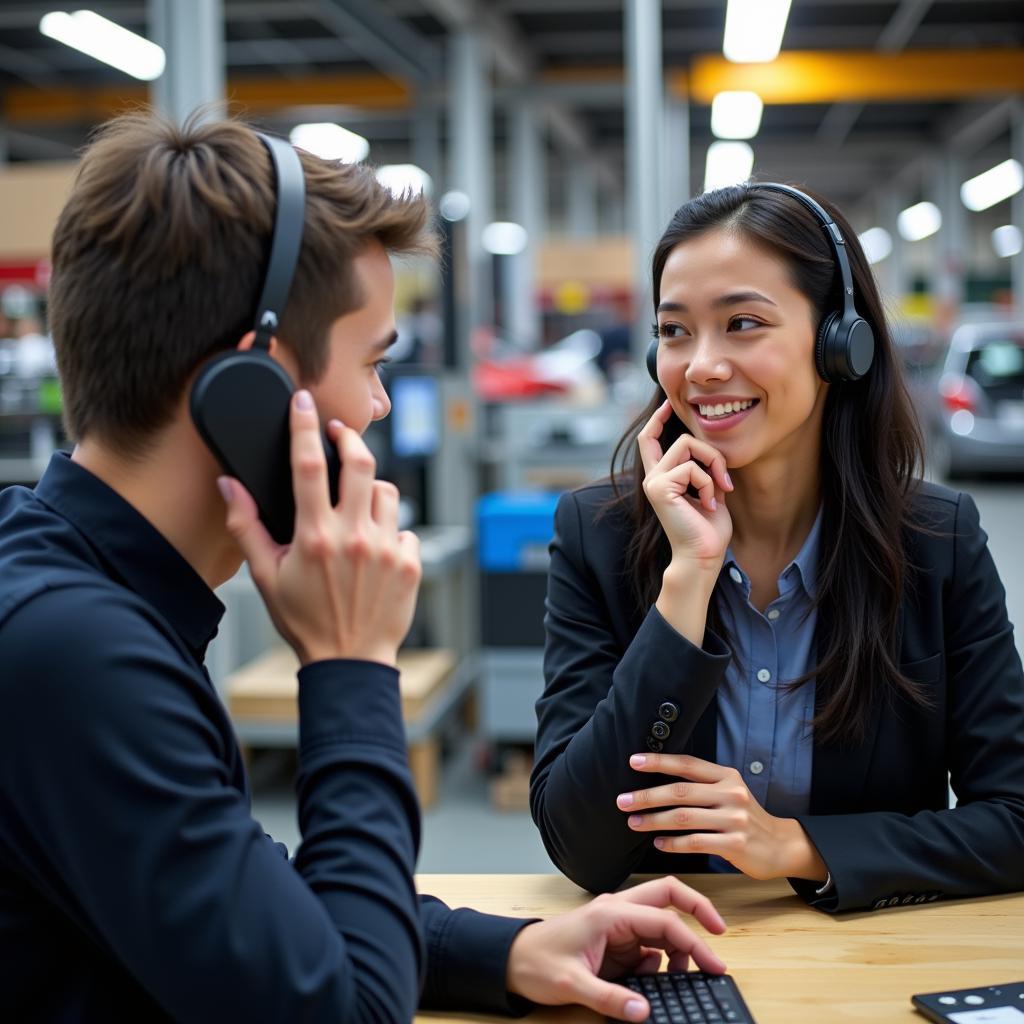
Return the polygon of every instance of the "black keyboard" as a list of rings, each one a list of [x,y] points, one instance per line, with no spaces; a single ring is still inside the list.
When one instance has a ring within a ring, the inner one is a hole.
[[[643,995],[649,1002],[652,1012],[646,1024],[742,1024],[756,1024],[744,1002],[733,979],[727,975],[714,975],[701,972],[663,972],[658,974],[635,976],[619,979],[619,983]]]

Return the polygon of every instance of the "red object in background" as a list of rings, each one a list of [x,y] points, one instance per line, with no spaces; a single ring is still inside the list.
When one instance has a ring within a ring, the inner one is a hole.
[[[940,381],[939,389],[943,404],[948,412],[954,412],[960,410],[975,412],[980,395],[978,387],[970,378],[955,374],[945,374]]]
[[[18,284],[31,287],[40,290],[44,290],[48,287],[51,271],[49,260],[42,260],[19,262],[6,262],[0,261],[0,289],[7,285]]]
[[[488,361],[480,361],[473,370],[473,385],[479,397],[487,401],[502,401],[555,393],[565,393],[568,389],[564,384],[538,379],[535,365],[531,359],[516,359],[499,363]]]

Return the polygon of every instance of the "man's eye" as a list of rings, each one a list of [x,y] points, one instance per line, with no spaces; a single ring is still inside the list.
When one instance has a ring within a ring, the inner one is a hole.
[[[387,364],[391,362],[390,357],[383,357],[372,364],[374,371],[379,374]]]

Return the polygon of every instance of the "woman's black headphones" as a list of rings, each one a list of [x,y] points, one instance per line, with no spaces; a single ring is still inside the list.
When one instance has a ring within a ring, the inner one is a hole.
[[[824,316],[818,328],[815,347],[815,363],[820,377],[828,383],[859,381],[868,371],[873,361],[875,343],[872,328],[857,312],[855,306],[852,274],[846,251],[845,241],[839,228],[819,203],[794,187],[780,183],[752,182],[744,186],[749,190],[770,190],[790,195],[811,211],[821,224],[830,243],[841,278],[843,304],[841,312],[831,311]],[[657,369],[658,340],[654,339],[648,348],[646,363],[651,378],[658,384]]]

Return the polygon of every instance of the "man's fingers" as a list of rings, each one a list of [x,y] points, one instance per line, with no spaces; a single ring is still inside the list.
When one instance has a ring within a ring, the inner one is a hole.
[[[572,993],[567,992],[566,1002],[575,1002],[607,1017],[628,1021],[646,1021],[650,1014],[650,1008],[645,998],[625,987],[600,979],[593,975],[581,970],[578,976],[573,977]]]
[[[250,569],[253,580],[259,586],[271,576],[281,548],[273,540],[259,518],[256,503],[243,485],[233,478],[222,476],[216,481],[227,506],[227,529],[241,549]]]
[[[372,492],[372,508],[371,513],[374,520],[387,536],[391,536],[397,532],[399,519],[399,491],[394,484],[384,481],[374,481]]]
[[[674,876],[666,876],[633,887],[619,894],[626,900],[642,905],[657,907],[672,906],[693,916],[706,929],[716,934],[724,932],[726,928],[725,922],[708,897],[682,882]]]
[[[290,414],[292,483],[296,509],[296,526],[300,522],[318,522],[330,509],[326,461],[320,435],[320,425],[312,396],[306,389],[300,389],[291,397]]]
[[[348,532],[352,533],[365,528],[372,512],[372,508],[376,465],[375,459],[356,430],[343,427],[339,450],[342,463],[339,507],[341,511],[342,521]]]
[[[709,945],[689,928],[677,914],[669,910],[642,905],[631,905],[617,911],[625,914],[625,921],[636,940],[644,946],[661,948],[671,955],[684,951],[703,969],[713,973],[724,973],[726,965],[711,949]],[[609,947],[614,946],[610,940]]]

